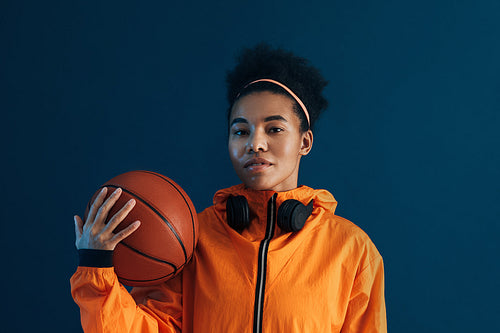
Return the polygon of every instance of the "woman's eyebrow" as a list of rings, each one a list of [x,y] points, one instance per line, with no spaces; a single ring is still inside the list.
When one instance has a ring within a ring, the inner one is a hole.
[[[249,122],[245,119],[240,117],[241,118],[236,118],[231,122],[230,126],[233,126],[234,124],[241,123],[247,123]]]
[[[275,120],[280,120],[286,122],[288,121],[283,117],[280,115],[274,115],[272,116],[266,117],[264,120],[264,122],[267,122]]]
[[[264,120],[264,122],[268,122],[276,120],[287,122],[287,121],[283,116],[279,115],[275,115],[267,117]],[[239,117],[234,119],[233,120],[230,125],[231,126],[238,123],[244,123],[248,124],[248,121],[244,118]]]

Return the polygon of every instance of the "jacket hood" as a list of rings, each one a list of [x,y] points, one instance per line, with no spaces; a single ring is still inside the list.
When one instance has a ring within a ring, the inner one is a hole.
[[[303,185],[291,190],[281,192],[261,190],[255,190],[248,188],[243,184],[239,184],[225,189],[222,189],[216,192],[213,199],[213,204],[218,208],[224,207],[229,196],[244,195],[251,206],[253,202],[265,206],[270,197],[275,193],[277,193],[277,205],[279,205],[286,200],[291,199],[299,200],[301,202],[306,206],[313,198],[314,202],[314,208],[318,207],[334,212],[338,203],[329,191],[322,189],[314,189],[307,186]]]
[[[322,189],[317,190],[304,185],[302,185],[292,190],[279,192],[263,190],[255,190],[248,188],[243,184],[239,184],[216,192],[213,200],[215,213],[228,230],[226,219],[226,202],[230,195],[236,196],[241,195],[247,199],[251,214],[251,226],[242,232],[241,236],[251,241],[261,240],[264,234],[267,221],[267,211],[268,201],[274,193],[277,193],[276,204],[278,208],[284,201],[290,199],[296,199],[306,206],[312,200],[314,200],[312,216],[307,220],[305,229],[312,229],[320,220],[313,217],[326,211],[334,214],[337,204],[337,202],[331,193],[326,190]],[[276,235],[282,234],[281,230],[277,227]]]

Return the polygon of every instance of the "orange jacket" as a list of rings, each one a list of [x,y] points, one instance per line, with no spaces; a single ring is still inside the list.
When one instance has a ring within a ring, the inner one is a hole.
[[[72,294],[75,301],[80,307],[82,324],[85,332],[310,332],[386,332],[383,262],[379,252],[366,234],[351,222],[334,214],[337,202],[327,190],[314,190],[306,186],[283,192],[277,192],[275,200],[277,208],[285,200],[293,198],[307,204],[314,198],[314,210],[303,229],[295,233],[284,233],[277,227],[266,251],[262,244],[266,235],[268,201],[276,192],[249,190],[241,184],[216,192],[214,204],[199,214],[200,234],[197,248],[192,260],[178,276],[158,286],[134,288],[130,294],[118,281],[112,267],[79,267],[71,279]],[[225,204],[229,195],[245,195],[254,214],[250,227],[239,234],[227,225]]]

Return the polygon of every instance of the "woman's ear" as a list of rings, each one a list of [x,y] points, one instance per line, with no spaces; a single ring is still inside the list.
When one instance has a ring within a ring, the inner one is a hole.
[[[313,134],[311,130],[309,130],[302,134],[302,143],[301,148],[299,152],[299,155],[304,155],[304,156],[308,154],[312,148],[313,142]]]

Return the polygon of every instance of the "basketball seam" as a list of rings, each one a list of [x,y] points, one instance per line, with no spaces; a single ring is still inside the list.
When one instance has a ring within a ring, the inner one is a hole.
[[[152,260],[167,264],[173,267],[174,271],[174,273],[178,270],[177,266],[174,264],[165,260],[159,259],[161,258],[154,257],[145,253],[144,253],[137,249],[123,242],[121,242],[121,244],[135,252],[145,257],[152,259]]]
[[[118,277],[120,281],[134,282],[145,283],[161,280],[166,278],[170,276],[171,275],[175,275],[182,270],[187,263],[188,262],[191,260],[192,256],[191,256],[187,262],[179,266],[176,271],[170,273],[161,277],[153,279],[142,280],[130,279],[122,277]]]
[[[176,184],[172,183],[170,180],[163,176],[157,173],[149,171],[141,170],[140,172],[148,173],[156,176],[161,178],[169,183],[177,190],[184,200],[190,212],[192,224],[193,236],[193,240],[192,244],[193,248],[193,253],[195,249],[195,241],[196,237],[195,232],[195,225],[194,220],[193,213],[189,204],[187,200],[184,196],[180,189],[177,188]]]
[[[130,190],[121,186],[116,185],[112,184],[106,184],[100,187],[100,188],[109,186],[110,187],[118,188],[119,186],[124,191],[135,196],[138,199],[148,206],[151,209],[162,219],[172,232],[180,244],[184,254],[184,259],[187,260],[187,255],[184,244],[183,244],[182,240],[175,229],[167,219],[154,207],[148,202],[137,194]],[[125,244],[126,244],[125,240],[121,242]]]

